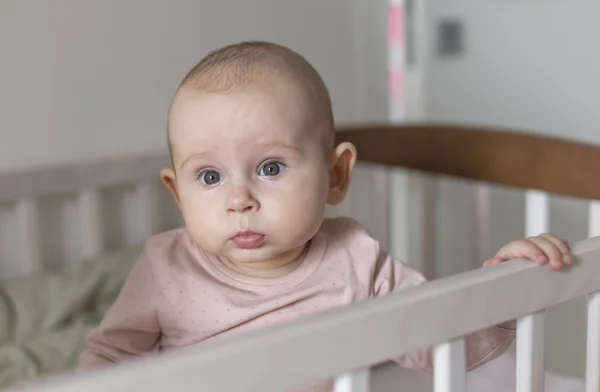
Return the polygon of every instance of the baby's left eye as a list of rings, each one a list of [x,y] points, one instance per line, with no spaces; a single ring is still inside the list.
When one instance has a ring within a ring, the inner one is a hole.
[[[274,176],[285,170],[285,165],[279,162],[274,161],[270,161],[261,167],[259,171],[259,175],[264,176]]]

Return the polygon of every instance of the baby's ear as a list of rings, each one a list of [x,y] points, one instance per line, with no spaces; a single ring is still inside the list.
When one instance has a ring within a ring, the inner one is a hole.
[[[351,143],[347,142],[343,142],[336,147],[332,153],[332,158],[330,170],[330,181],[329,192],[327,202],[332,205],[337,205],[343,202],[350,184],[352,172],[356,162],[357,156],[357,152],[355,146]]]
[[[176,176],[174,171],[171,167],[162,169],[160,174],[161,180],[166,187],[170,192],[174,198],[177,204],[178,208],[181,209],[179,196],[176,185]]]

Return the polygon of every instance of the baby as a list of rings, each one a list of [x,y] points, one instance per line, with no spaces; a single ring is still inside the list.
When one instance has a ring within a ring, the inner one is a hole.
[[[161,178],[172,194],[184,217],[185,227],[153,236],[147,241],[118,298],[99,326],[89,334],[86,348],[80,359],[80,368],[87,369],[129,361],[136,358],[278,323],[381,296],[423,283],[425,277],[402,262],[394,259],[355,221],[348,218],[324,219],[325,206],[340,204],[346,195],[357,156],[356,148],[350,143],[334,144],[334,122],[328,90],[315,69],[297,53],[279,45],[262,42],[244,42],[212,52],[187,74],[175,94],[168,118],[168,137],[173,167],[162,171]],[[483,265],[492,265],[516,257],[529,259],[539,264],[550,263],[556,270],[571,262],[568,242],[552,234],[511,242]],[[467,369],[472,369],[502,354],[515,337],[515,320],[470,335],[467,339]],[[398,357],[397,361],[401,366],[433,371],[432,349],[423,349]],[[318,390],[331,390],[331,382],[323,382]]]

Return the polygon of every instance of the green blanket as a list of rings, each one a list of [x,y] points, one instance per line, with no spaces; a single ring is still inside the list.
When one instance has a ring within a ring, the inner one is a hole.
[[[16,383],[48,375],[70,371],[75,367],[79,354],[83,349],[87,333],[96,326],[116,298],[126,277],[140,253],[141,247],[135,246],[99,255],[78,265],[51,271],[43,271],[27,277],[10,281],[0,287],[0,389]]]

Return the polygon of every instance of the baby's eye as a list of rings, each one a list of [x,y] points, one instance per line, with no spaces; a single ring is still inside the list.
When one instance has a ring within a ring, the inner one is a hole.
[[[221,180],[221,175],[217,172],[213,170],[209,170],[204,172],[203,172],[198,175],[198,180],[205,185],[213,185],[217,183]]]
[[[273,161],[271,161],[266,163],[266,164],[262,166],[259,172],[259,175],[264,176],[273,176],[277,175],[284,170],[285,170],[285,165],[279,162]]]

